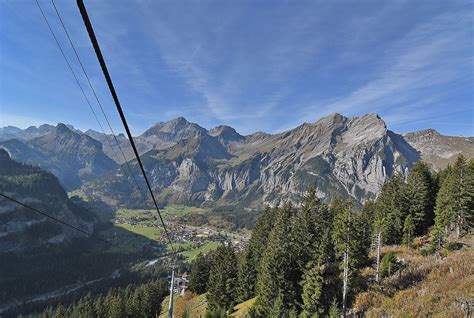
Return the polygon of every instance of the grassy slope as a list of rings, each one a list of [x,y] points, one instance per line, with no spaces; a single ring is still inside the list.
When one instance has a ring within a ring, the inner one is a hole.
[[[460,317],[464,316],[462,304],[468,302],[472,303],[474,299],[474,257],[473,238],[469,237],[461,242],[465,245],[460,250],[449,252],[444,257],[437,255],[421,256],[420,250],[412,249],[401,246],[388,247],[384,250],[397,253],[397,259],[403,259],[407,264],[407,268],[403,270],[401,275],[393,275],[383,280],[380,288],[359,294],[356,299],[354,306],[356,312],[366,311],[368,317],[379,317],[388,315],[396,317]]]
[[[190,262],[200,253],[206,253],[217,248],[220,244],[221,243],[213,242],[207,242],[209,243],[204,243],[203,245],[196,249],[184,252],[183,253],[182,255],[186,257],[188,262]]]
[[[175,304],[173,313],[176,318],[180,318],[186,310],[188,317],[198,318],[205,316],[207,305],[206,294],[200,295],[193,294],[187,291],[184,297],[177,295],[174,296],[174,304]],[[169,295],[162,301],[162,310],[159,318],[167,318],[167,310],[169,303]]]
[[[246,316],[249,311],[254,305],[255,304],[256,298],[252,298],[252,299],[246,301],[242,303],[241,303],[234,307],[235,312],[234,312],[230,315],[231,317],[242,318],[246,317]]]
[[[137,225],[123,224],[116,224],[117,227],[120,227],[126,230],[143,236],[149,239],[154,240],[160,238],[161,234],[161,229],[156,227],[150,227]]]

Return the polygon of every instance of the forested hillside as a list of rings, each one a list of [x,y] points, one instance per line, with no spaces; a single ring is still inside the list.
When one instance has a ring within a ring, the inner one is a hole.
[[[463,254],[472,255],[472,245],[465,243],[472,233],[474,210],[474,160],[467,162],[461,155],[455,163],[439,173],[433,173],[424,162],[418,162],[407,177],[396,175],[385,183],[377,200],[366,202],[362,210],[358,211],[350,200],[336,198],[328,205],[317,199],[315,188],[309,188],[299,207],[287,204],[265,209],[257,222],[248,246],[242,253],[236,253],[230,244],[221,247],[212,253],[199,256],[193,265],[191,273],[191,289],[199,294],[207,293],[207,317],[224,317],[232,312],[233,306],[254,298],[254,304],[246,315],[250,317],[338,317],[342,314],[371,312],[373,317],[391,313],[410,314],[410,311],[395,311],[394,306],[386,305],[397,293],[428,279],[442,278],[447,274],[439,267],[444,263],[433,260],[445,259],[444,264],[458,263]],[[430,300],[449,301],[459,300],[459,304],[450,306],[444,313],[451,316],[464,311],[463,302],[472,290],[472,286],[464,291],[457,289],[455,295],[446,290]],[[473,265],[453,265],[452,270],[463,270],[465,275],[472,280]],[[418,311],[422,316],[437,312],[427,307]],[[429,295],[437,289],[424,290]],[[374,301],[365,300],[370,294]],[[464,246],[464,250],[451,252]],[[427,286],[435,284],[426,282]]]
[[[85,209],[81,208],[71,201],[55,176],[39,168],[19,163],[11,159],[8,153],[0,148],[0,192],[23,202],[33,203],[38,209],[52,211],[52,216],[60,219],[67,220],[71,224],[86,231],[92,231],[94,223],[98,223],[96,217]],[[56,223],[42,215],[35,213],[0,196],[0,234],[0,253],[12,251],[16,252],[25,251],[31,252],[38,248],[62,244],[76,237],[84,237],[84,235]]]

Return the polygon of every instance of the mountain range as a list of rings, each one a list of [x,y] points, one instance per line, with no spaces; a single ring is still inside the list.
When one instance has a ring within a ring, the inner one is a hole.
[[[293,129],[277,134],[258,132],[243,137],[230,126],[219,126],[208,130],[181,117],[170,121],[157,123],[140,135],[134,138],[155,191],[161,203],[177,203],[208,206],[221,205],[239,205],[250,207],[290,200],[296,201],[309,185],[316,185],[319,195],[325,199],[335,195],[350,196],[361,202],[377,195],[384,181],[396,172],[405,174],[417,160],[423,159],[436,170],[452,162],[461,153],[469,158],[474,157],[474,137],[446,137],[431,129],[402,135],[389,130],[383,120],[376,113],[357,117],[346,117],[339,114],[332,114],[312,123],[305,123]],[[55,126],[44,125],[23,130],[11,126],[0,128],[0,147],[6,149],[15,160],[37,165],[55,174],[68,190],[79,189],[85,196],[98,197],[114,204],[126,204],[139,198],[140,194],[124,162],[127,161],[143,189],[144,185],[127,139],[123,134],[118,135],[117,139],[124,153],[125,159],[112,136],[90,130],[83,132],[63,124]]]

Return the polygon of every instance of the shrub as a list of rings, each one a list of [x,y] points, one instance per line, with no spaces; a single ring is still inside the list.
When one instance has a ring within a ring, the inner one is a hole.
[[[446,244],[446,249],[449,251],[453,251],[461,249],[463,246],[463,244],[458,242],[450,242]]]
[[[395,253],[391,252],[387,252],[383,257],[381,261],[380,274],[382,278],[389,276],[394,272],[396,271],[396,257]]]
[[[421,249],[420,252],[421,255],[423,256],[427,256],[431,255],[435,252],[436,248],[432,246],[429,246],[429,247]]]

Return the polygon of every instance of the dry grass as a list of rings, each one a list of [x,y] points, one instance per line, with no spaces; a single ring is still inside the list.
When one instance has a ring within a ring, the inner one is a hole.
[[[252,307],[254,306],[256,299],[257,298],[253,298],[251,299],[246,301],[235,306],[234,308],[235,312],[230,315],[230,317],[243,318],[247,317],[247,314]]]
[[[447,253],[446,258],[438,255],[421,256],[419,250],[402,246],[393,246],[385,248],[384,252],[391,251],[395,252],[398,258],[403,260],[405,267],[402,271],[383,280],[379,286],[373,286],[369,291],[358,294],[354,303],[354,312],[366,312],[367,317],[468,317],[467,309],[470,305],[471,315],[474,315],[474,256],[473,239],[470,237],[464,240],[462,249]],[[423,243],[415,242],[417,248],[422,247]]]

